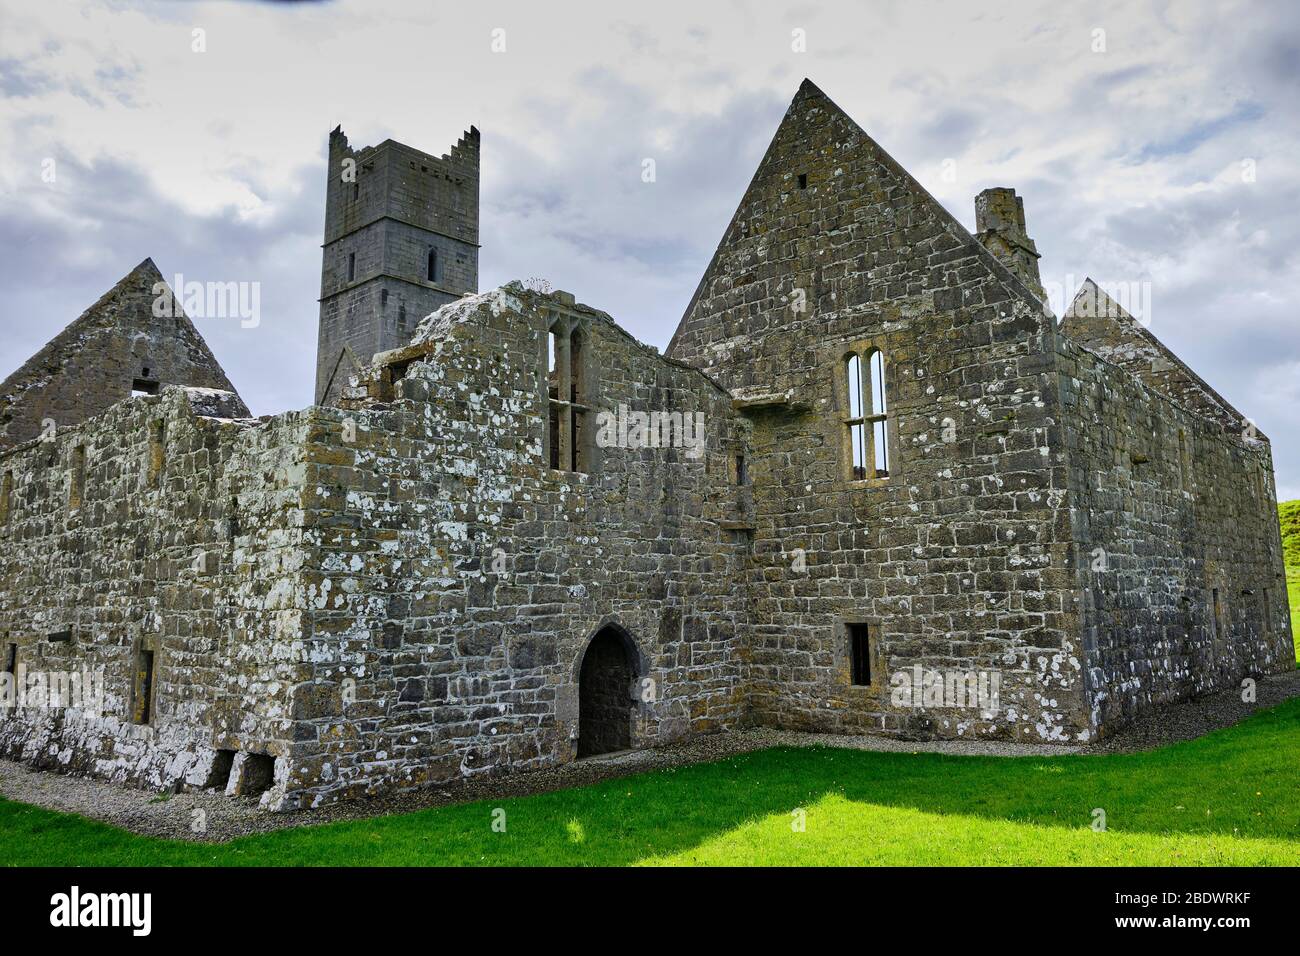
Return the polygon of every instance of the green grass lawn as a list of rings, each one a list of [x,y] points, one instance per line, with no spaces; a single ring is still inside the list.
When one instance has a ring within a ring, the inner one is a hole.
[[[217,846],[140,837],[78,817],[0,800],[0,863],[11,865],[302,865],[957,864],[1200,864],[1223,865],[1300,864],[1300,703],[1298,699],[1204,738],[1139,755],[996,758],[864,752],[824,748],[774,749],[710,764],[652,773],[546,795],[445,807],[369,820],[291,829]],[[1091,829],[1094,807],[1106,811],[1106,832]],[[491,827],[495,807],[505,809],[506,833]],[[806,813],[803,833],[793,828],[797,807]]]
[[[1286,570],[1293,642],[1296,648],[1297,666],[1300,667],[1300,567],[1289,567]]]
[[[942,865],[1127,864],[1300,865],[1300,699],[1204,738],[1144,754],[1047,758],[964,758],[925,754],[885,754],[821,748],[769,750],[711,764],[646,774],[578,789],[532,797],[459,805],[369,820],[298,828],[213,846],[141,837],[89,820],[0,799],[0,865],[434,865],[931,864]],[[1293,631],[1300,649],[1300,501],[1281,504]],[[1106,811],[1106,832],[1091,829],[1096,808]],[[505,809],[506,832],[492,829],[495,808]],[[794,810],[803,809],[804,828],[796,832]]]
[[[1283,547],[1283,555],[1286,566],[1287,586],[1290,608],[1293,641],[1296,648],[1297,661],[1300,662],[1300,500],[1279,503],[1278,507]]]

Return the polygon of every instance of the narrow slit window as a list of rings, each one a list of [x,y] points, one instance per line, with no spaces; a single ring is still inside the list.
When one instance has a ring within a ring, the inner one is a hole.
[[[86,457],[86,449],[84,445],[80,445],[73,448],[69,487],[69,509],[74,510],[79,509],[83,504],[85,485]]]
[[[559,333],[553,329],[548,332],[547,339],[548,352],[547,365],[548,410],[549,426],[549,464],[552,469],[560,470],[560,428],[559,379],[557,363],[558,339]]]
[[[551,329],[548,335],[547,377],[549,462],[551,469],[581,472],[589,471],[590,443],[587,433],[587,416],[589,409],[585,347],[586,336],[579,327],[566,330],[562,322]]]
[[[9,522],[12,507],[13,485],[13,471],[6,471],[0,481],[0,526],[5,525]]]
[[[1181,427],[1178,431],[1179,477],[1179,486],[1180,490],[1187,490],[1189,486],[1189,462],[1187,450],[1187,444],[1185,431]]]
[[[889,463],[887,417],[888,411],[886,399],[885,376],[883,353],[877,350],[871,354],[870,363],[872,398],[873,452],[876,477],[886,477],[889,473]]]
[[[748,484],[748,476],[746,459],[744,455],[736,455],[736,484],[742,486]]]
[[[432,282],[436,282],[438,277],[437,272],[438,262],[436,250],[430,249],[428,253],[426,267],[427,265],[427,279]]]
[[[808,184],[807,173],[802,173],[798,175],[798,188],[801,190],[806,189]]]
[[[160,419],[151,422],[149,428],[149,446],[148,479],[150,485],[155,486],[159,483],[162,474],[165,458],[165,422]]]
[[[135,678],[135,701],[133,716],[133,723],[149,725],[153,717],[153,704],[152,700],[155,676],[155,655],[152,650],[142,649],[138,654]]]
[[[851,450],[851,475],[854,480],[861,480],[867,477],[866,421],[864,413],[862,363],[860,355],[854,354],[849,356],[845,364],[845,370],[848,401],[848,417],[846,424],[849,430],[849,438]]]
[[[1222,628],[1220,596],[1218,588],[1212,589],[1212,615],[1213,633],[1216,638],[1220,635]]]
[[[18,698],[16,682],[18,674],[18,644],[10,642],[5,645],[4,662],[4,673],[12,674],[11,683],[11,689],[9,694],[0,699],[0,707],[7,709],[16,708]]]
[[[859,623],[846,624],[851,662],[851,683],[856,686],[870,686],[872,681],[870,637],[868,625]]]
[[[575,472],[588,472],[586,432],[587,394],[586,393],[585,336],[581,330],[575,328],[570,335],[570,381],[571,429],[570,441],[571,455],[571,470]]]
[[[347,281],[352,282],[355,277],[355,267],[356,253],[349,253],[347,264]]]

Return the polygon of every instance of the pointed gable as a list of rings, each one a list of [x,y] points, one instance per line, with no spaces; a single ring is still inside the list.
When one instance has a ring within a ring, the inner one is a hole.
[[[98,414],[136,390],[155,391],[167,385],[182,385],[231,392],[234,400],[225,404],[240,417],[250,414],[207,344],[173,296],[167,297],[175,306],[168,315],[155,315],[156,288],[167,286],[152,259],[147,258],[0,385],[0,448],[10,447],[40,436],[45,419],[66,427]]]
[[[1022,307],[988,317],[1017,323],[1016,335],[1027,340],[1037,335],[1039,352],[1055,333],[1037,298],[810,80],[804,80],[770,143],[669,345],[668,355],[712,372],[728,387],[778,391],[798,384],[799,370],[775,356],[789,351],[788,335],[830,337],[928,311],[943,311],[958,306],[977,308],[1015,299]]]
[[[1122,368],[1151,388],[1190,410],[1222,425],[1225,430],[1237,432],[1250,428],[1252,436],[1266,441],[1240,413],[1090,277],[1081,286],[1062,319],[1060,331],[1068,338],[1109,363]]]

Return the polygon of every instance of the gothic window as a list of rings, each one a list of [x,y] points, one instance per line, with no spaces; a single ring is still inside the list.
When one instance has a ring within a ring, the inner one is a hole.
[[[887,410],[883,353],[878,350],[872,352],[869,360],[871,387],[871,420],[873,428],[873,453],[876,477],[886,477],[889,473],[889,461],[887,423]]]
[[[588,424],[589,400],[587,382],[586,333],[566,316],[558,316],[548,332],[548,446],[550,467],[557,470],[584,472],[588,470],[589,447]]]
[[[850,462],[850,475],[853,480],[889,477],[890,467],[887,403],[883,352],[874,349],[864,353],[852,352],[845,360],[844,369],[847,403],[844,424],[848,431],[848,443]]]

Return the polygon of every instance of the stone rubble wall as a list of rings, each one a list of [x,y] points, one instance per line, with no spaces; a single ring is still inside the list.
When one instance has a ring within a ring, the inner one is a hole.
[[[1089,737],[1066,471],[1054,354],[1054,326],[1035,298],[904,171],[814,86],[804,86],[778,131],[671,345],[669,355],[704,369],[737,394],[779,396],[752,407],[755,540],[749,591],[754,612],[744,628],[751,655],[748,681],[753,720],[799,730],[960,738],[1004,737],[1033,742],[1085,740]],[[892,462],[889,477],[851,480],[844,359],[874,349],[884,352]],[[917,664],[932,674],[997,673],[1001,688],[993,707],[921,706],[892,692]],[[873,656],[871,685],[852,684],[847,624],[867,623]]]
[[[1077,540],[1091,721],[1104,734],[1151,707],[1239,685],[1244,678],[1288,671],[1294,665],[1270,446],[1177,403],[1128,373],[1064,338],[1060,358],[1062,400],[1069,457],[1072,512]],[[1219,594],[1219,620],[1214,620],[1214,590]]]
[[[103,712],[34,705],[0,712],[0,753],[43,767],[158,788],[226,784],[218,749],[282,757],[292,743],[287,692],[300,678],[302,608],[297,580],[302,562],[303,415],[291,414],[259,423],[199,417],[193,408],[216,410],[240,405],[235,396],[171,387],[161,396],[126,399],[102,415],[0,456],[0,471],[11,477],[8,519],[0,529],[0,652],[17,643],[17,663],[28,673],[103,671]],[[141,647],[155,652],[153,715],[148,725],[133,723],[134,676]],[[80,507],[69,507],[78,447],[85,451]]]
[[[322,409],[307,439],[307,641],[317,659],[311,680],[293,689],[296,746],[288,790],[306,804],[566,761],[577,754],[578,670],[587,644],[603,625],[617,625],[636,648],[638,681],[652,680],[652,700],[637,705],[631,744],[640,748],[739,725],[745,713],[742,648],[737,631],[747,612],[738,579],[746,560],[747,540],[724,526],[744,511],[729,469],[744,428],[727,394],[698,372],[666,360],[616,327],[608,316],[512,285],[493,293],[464,299],[427,319],[413,346],[389,356],[397,366],[375,365],[345,396],[343,410]],[[594,448],[595,463],[586,475],[550,470],[544,452],[547,313],[560,307],[584,322],[592,410],[629,408],[704,413],[708,452],[695,461],[679,449]]]

